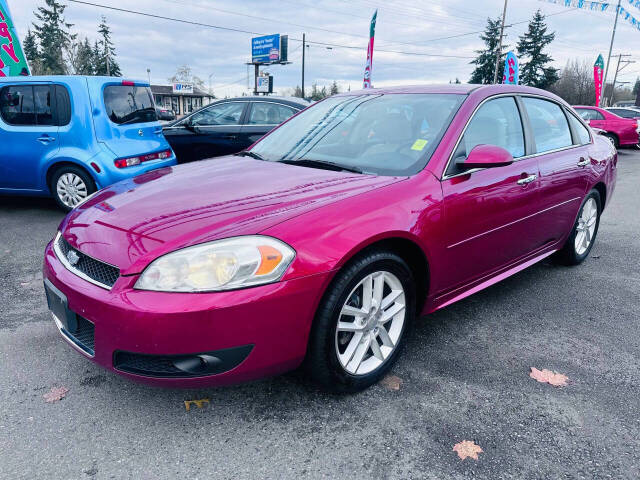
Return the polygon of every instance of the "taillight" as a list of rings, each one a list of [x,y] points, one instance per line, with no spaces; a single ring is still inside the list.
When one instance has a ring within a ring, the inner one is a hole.
[[[115,160],[114,163],[117,168],[124,168],[141,164],[141,163],[154,160],[165,159],[169,158],[173,155],[171,150],[164,150],[164,151],[152,153],[144,155],[137,156],[118,159]]]

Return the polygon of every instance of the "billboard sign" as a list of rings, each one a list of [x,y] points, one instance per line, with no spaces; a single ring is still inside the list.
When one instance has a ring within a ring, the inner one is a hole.
[[[193,94],[194,92],[194,88],[193,84],[187,83],[173,83],[172,86],[172,93],[177,94]]]
[[[271,93],[272,77],[268,76],[258,76],[257,79],[257,92],[260,93]]]
[[[280,34],[275,34],[258,37],[254,37],[251,42],[252,48],[252,63],[277,63],[280,59]]]
[[[30,74],[28,65],[20,44],[19,38],[10,15],[8,5],[6,0],[0,0],[0,77],[11,76],[26,75]]]

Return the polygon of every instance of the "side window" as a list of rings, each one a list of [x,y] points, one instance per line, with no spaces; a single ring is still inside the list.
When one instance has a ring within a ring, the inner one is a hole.
[[[34,86],[34,96],[36,119],[38,125],[55,125],[53,113],[54,109],[52,108],[53,100],[51,93],[52,93],[52,89],[48,86]]]
[[[591,142],[591,138],[588,129],[572,114],[568,114],[569,122],[570,122],[578,137],[574,143],[581,145],[589,144]]]
[[[599,112],[597,110],[587,109],[579,109],[577,110],[579,114],[585,121],[592,120],[604,120],[604,116]]]
[[[454,159],[466,158],[474,147],[481,144],[499,146],[510,152],[515,159],[524,156],[525,150],[524,132],[520,115],[515,99],[511,97],[501,97],[487,102],[480,107],[469,124],[454,155]],[[448,174],[457,173],[454,161],[449,168]]]
[[[190,119],[190,124],[196,126],[234,125],[238,125],[246,103],[244,102],[230,102],[228,103],[218,104],[195,113]]]
[[[251,113],[247,122],[250,125],[274,125],[282,123],[296,113],[294,109],[286,106],[273,103],[261,102],[253,102],[251,108]]]
[[[533,131],[536,148],[536,152],[539,153],[558,149],[570,146],[573,144],[567,119],[561,107],[557,104],[550,101],[529,97],[523,97],[523,101],[529,117]]]
[[[22,85],[18,86],[9,86],[5,87],[0,90],[0,114],[5,122],[11,125],[36,125],[36,117],[34,101],[33,87],[30,85]]]
[[[71,107],[70,96],[65,86],[59,85],[55,85],[54,87],[56,102],[56,108],[57,120],[56,125],[60,126],[64,126],[69,124],[71,117]]]

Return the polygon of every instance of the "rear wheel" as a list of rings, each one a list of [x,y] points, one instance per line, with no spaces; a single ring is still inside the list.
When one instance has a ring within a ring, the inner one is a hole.
[[[379,251],[365,254],[339,273],[327,292],[318,310],[311,334],[306,364],[308,370],[314,380],[326,389],[343,392],[353,392],[362,390],[377,382],[395,363],[403,347],[406,335],[415,317],[415,285],[410,269],[402,259],[392,252]]]
[[[94,192],[96,191],[96,186],[92,179],[87,172],[77,166],[66,165],[57,169],[52,178],[50,189],[53,196],[59,206],[65,211],[69,211]]]
[[[583,262],[589,254],[595,241],[599,225],[601,210],[601,200],[599,192],[595,189],[590,191],[583,202],[572,231],[563,248],[558,253],[556,257],[559,262],[566,265],[577,265]]]

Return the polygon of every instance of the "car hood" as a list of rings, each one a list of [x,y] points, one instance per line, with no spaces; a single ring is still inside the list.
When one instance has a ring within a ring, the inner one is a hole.
[[[66,240],[74,247],[88,255],[119,267],[123,275],[139,273],[155,258],[180,248],[221,238],[258,233],[280,222],[330,203],[402,180],[405,177],[382,177],[324,170],[256,160],[234,156],[159,169],[115,184],[102,190],[79,208],[75,209],[65,218],[60,228]]]

